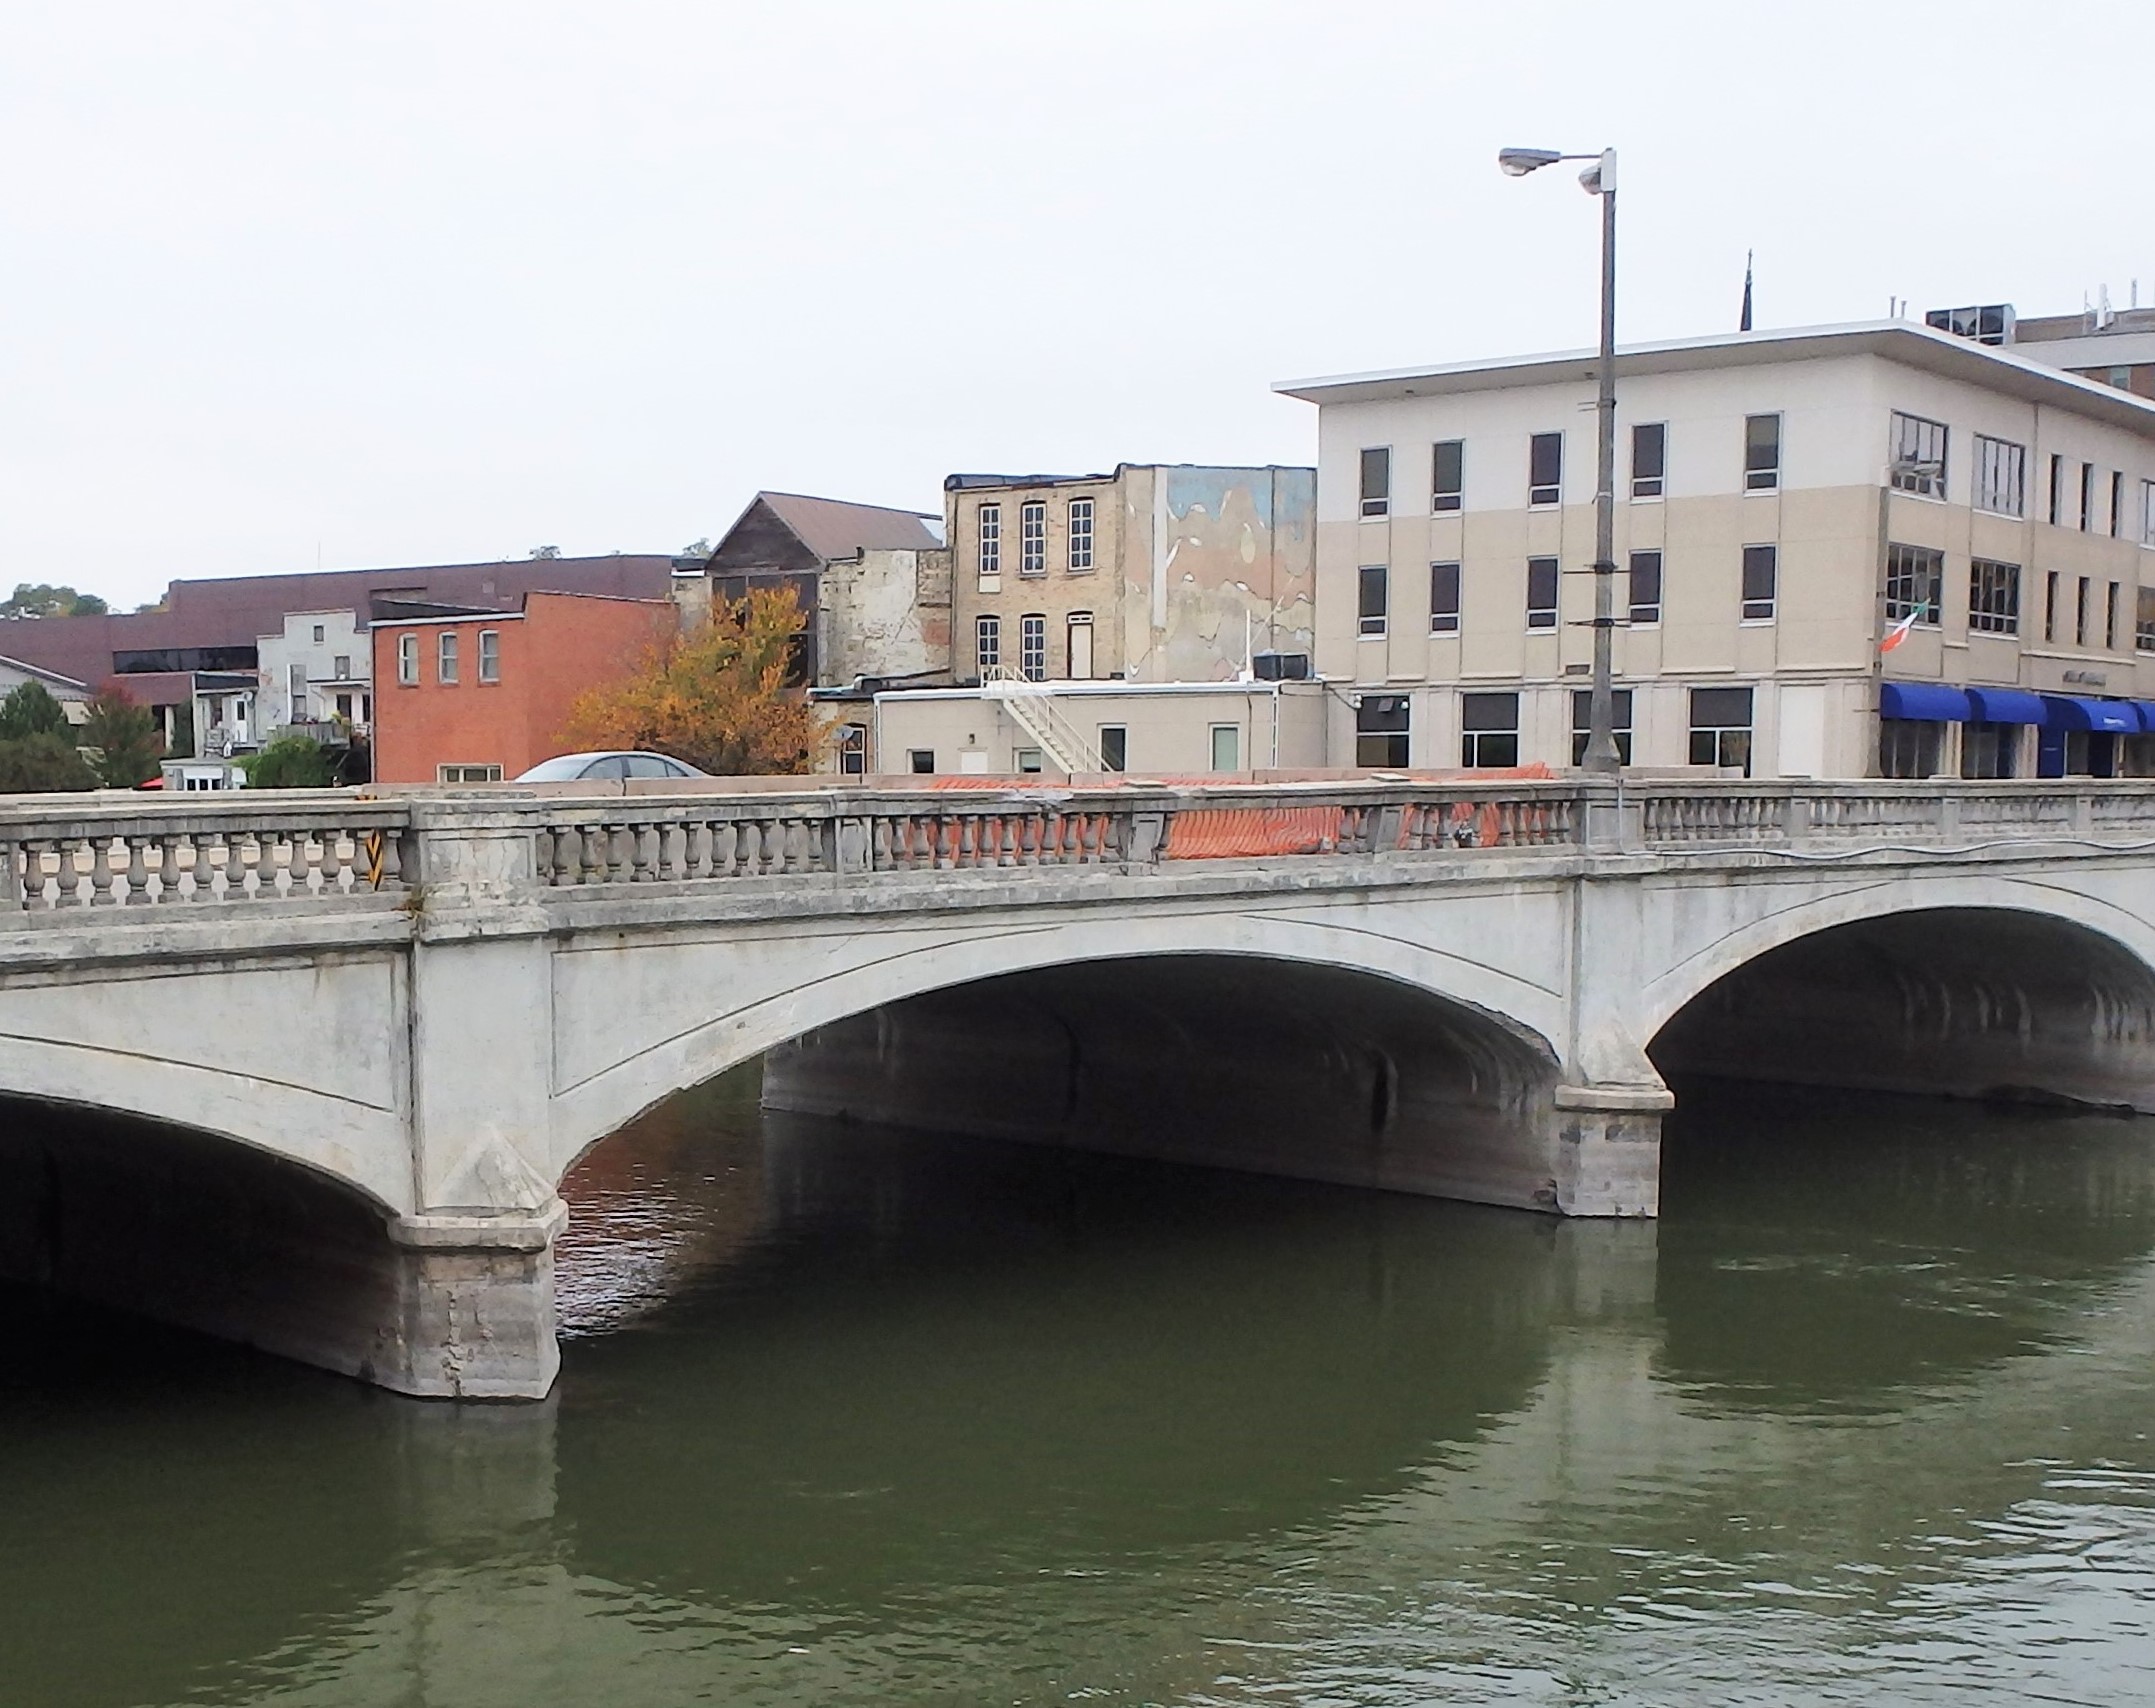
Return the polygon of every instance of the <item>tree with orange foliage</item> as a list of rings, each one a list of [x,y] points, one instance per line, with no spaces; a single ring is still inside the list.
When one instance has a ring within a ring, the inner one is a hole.
[[[709,622],[696,632],[672,638],[656,647],[637,674],[623,681],[587,690],[571,706],[562,737],[572,747],[661,751],[717,776],[797,774],[808,771],[825,738],[822,720],[788,679],[805,619],[792,588],[751,591],[742,602],[715,601]]]

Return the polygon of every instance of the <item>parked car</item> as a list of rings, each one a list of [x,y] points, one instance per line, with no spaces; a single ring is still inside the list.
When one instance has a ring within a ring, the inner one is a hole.
[[[694,779],[709,775],[684,762],[658,753],[617,751],[576,753],[553,757],[527,770],[513,781],[521,783],[640,779]]]

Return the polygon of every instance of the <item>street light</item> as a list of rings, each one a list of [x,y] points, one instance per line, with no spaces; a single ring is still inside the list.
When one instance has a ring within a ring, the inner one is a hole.
[[[1523,177],[1549,164],[1578,160],[1592,162],[1579,174],[1583,189],[1602,198],[1601,308],[1597,440],[1596,537],[1594,639],[1588,739],[1582,762],[1588,771],[1616,772],[1622,765],[1613,725],[1612,634],[1614,623],[1614,576],[1615,290],[1616,153],[1612,148],[1596,154],[1566,154],[1544,149],[1506,148],[1499,151],[1498,164],[1506,176]]]

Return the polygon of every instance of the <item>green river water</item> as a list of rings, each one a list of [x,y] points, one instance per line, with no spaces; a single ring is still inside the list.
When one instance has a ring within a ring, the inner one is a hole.
[[[560,1258],[565,1360],[556,1396],[538,1406],[430,1405],[134,1322],[4,1293],[11,1351],[0,1374],[0,1703],[9,1708],[118,1708],[162,1704],[465,1708],[691,1704],[1706,1704],[2155,1703],[2155,1123],[1691,1086],[1670,1131],[1664,1220],[1615,1226],[762,1115],[739,1077],[677,1102],[598,1150],[570,1185],[576,1224]]]

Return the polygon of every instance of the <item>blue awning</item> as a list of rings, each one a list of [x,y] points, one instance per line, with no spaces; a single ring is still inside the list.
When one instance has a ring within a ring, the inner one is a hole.
[[[2131,703],[2139,716],[2143,732],[2155,732],[2155,702],[2139,701]]]
[[[2046,728],[2134,734],[2141,733],[2141,722],[2132,704],[2121,701],[2047,695],[2043,698]]]
[[[2041,724],[2046,721],[2045,703],[2040,696],[2027,691],[1989,687],[1972,687],[1965,691],[1974,708],[1976,721],[1992,723]]]
[[[1889,682],[1880,684],[1880,714],[1882,718],[1933,721],[1969,721],[1973,715],[1969,694],[1962,689],[1936,684]]]

